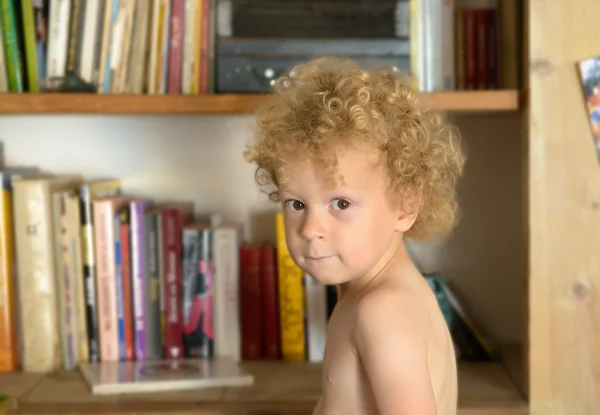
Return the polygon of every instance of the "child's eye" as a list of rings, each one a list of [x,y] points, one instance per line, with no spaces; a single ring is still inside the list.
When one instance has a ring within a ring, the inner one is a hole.
[[[335,199],[332,203],[333,208],[336,210],[344,210],[350,207],[350,202],[344,199]]]
[[[301,202],[297,200],[287,200],[286,203],[287,208],[291,210],[300,210],[304,209],[304,204]]]

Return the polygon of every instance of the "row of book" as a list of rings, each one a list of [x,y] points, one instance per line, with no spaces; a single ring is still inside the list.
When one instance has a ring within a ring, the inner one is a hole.
[[[516,89],[520,86],[519,70],[520,54],[519,45],[520,33],[519,24],[521,13],[518,7],[518,0],[504,0],[497,2],[490,0],[455,0],[440,2],[432,0],[411,0],[410,33],[410,71],[417,88],[422,91],[455,90],[479,90]]]
[[[0,0],[0,92],[72,91],[105,94],[178,94],[191,95],[224,92],[250,93],[271,91],[270,72],[277,73],[322,54],[349,55],[361,62],[385,62],[411,74],[419,91],[497,89],[517,89],[520,84],[520,13],[518,0],[452,0],[443,2],[431,0],[398,0],[394,6],[394,36],[386,31],[374,40],[380,46],[360,46],[366,38],[326,38],[336,34],[335,28],[316,36],[306,21],[290,39],[274,33],[268,37],[246,35],[264,33],[271,25],[268,19],[250,23],[243,15],[247,3],[225,0]],[[304,10],[301,0],[286,2],[263,2],[262,9],[273,7],[272,16],[284,16],[287,9]],[[315,8],[304,20],[327,21],[327,13]],[[391,37],[395,46],[387,46]],[[330,2],[323,1],[324,11]]]
[[[303,273],[292,260],[286,247],[281,211],[274,211],[278,245],[244,241],[242,225],[224,221],[220,214],[195,214],[193,203],[185,201],[163,201],[137,197],[124,191],[121,180],[114,178],[88,180],[77,174],[54,174],[34,168],[15,168],[0,169],[0,178],[3,186],[0,208],[0,371],[48,372],[58,369],[73,370],[82,362],[156,361],[195,358],[227,357],[233,360],[280,359],[291,361],[321,360],[324,354],[326,323],[335,302],[332,292]]]
[[[17,92],[63,91],[94,92],[102,94],[200,94],[212,91],[213,77],[211,61],[213,38],[214,8],[210,0],[0,0],[0,92]]]

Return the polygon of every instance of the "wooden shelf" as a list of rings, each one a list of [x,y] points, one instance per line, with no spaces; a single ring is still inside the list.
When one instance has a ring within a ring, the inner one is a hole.
[[[110,95],[66,93],[17,94],[4,93],[0,95],[0,114],[105,114],[122,115],[137,114],[143,115],[162,114],[182,115],[199,114],[235,114],[252,113],[267,95],[263,94],[222,94],[191,96],[173,95]],[[461,91],[426,93],[421,95],[424,105],[440,110],[458,112],[514,111],[519,109],[519,90],[498,90],[496,91]]]
[[[255,376],[255,385],[246,387],[218,388],[190,391],[114,396],[93,396],[78,371],[57,373],[46,375],[19,373],[13,374],[0,374],[0,390],[5,391],[14,397],[16,408],[10,414],[48,414],[64,413],[79,414],[96,413],[127,414],[152,412],[189,414],[254,415],[267,412],[282,414],[311,414],[320,393],[320,364],[272,362],[247,362],[242,365]],[[459,415],[527,415],[527,404],[511,380],[501,363],[461,363],[459,365]]]

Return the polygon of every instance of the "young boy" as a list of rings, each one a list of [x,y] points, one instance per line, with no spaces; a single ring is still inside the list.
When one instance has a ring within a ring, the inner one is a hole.
[[[258,165],[257,182],[270,188],[271,198],[282,203],[288,248],[295,262],[317,281],[338,286],[338,302],[329,322],[322,378],[322,394],[314,414],[455,415],[457,410],[457,375],[452,340],[433,292],[407,254],[404,236],[425,240],[450,232],[456,216],[455,184],[462,171],[464,159],[456,133],[438,118],[428,116],[417,108],[415,95],[395,71],[363,71],[352,62],[336,59],[319,59],[292,70],[289,76],[278,80],[276,91],[257,115],[258,140],[246,153],[246,159]]]

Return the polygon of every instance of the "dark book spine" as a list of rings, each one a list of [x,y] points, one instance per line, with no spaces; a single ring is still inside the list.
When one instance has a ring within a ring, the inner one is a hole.
[[[159,253],[158,226],[158,220],[159,218],[157,213],[147,213],[144,218],[146,249],[146,285],[147,289],[146,294],[146,323],[147,355],[148,359],[160,359],[164,358],[162,342],[161,314],[160,305],[160,282],[159,277],[160,273],[158,265],[160,252]]]
[[[162,245],[163,264],[162,283],[163,291],[165,319],[164,334],[165,355],[166,359],[178,359],[184,356],[183,337],[182,308],[181,304],[182,278],[182,246],[181,236],[183,219],[182,214],[178,209],[169,208],[162,211],[162,215],[163,247]]]
[[[91,196],[88,187],[84,186],[81,191],[81,209],[82,245],[83,281],[85,293],[85,312],[87,327],[89,347],[89,358],[90,362],[100,362],[99,350],[98,317],[96,310],[97,306],[95,283],[96,275],[95,271],[94,252],[94,246],[92,206]]]
[[[242,360],[256,360],[261,359],[263,352],[263,328],[260,267],[261,257],[259,248],[252,246],[242,246],[240,249],[240,304],[241,326],[241,345],[242,349],[241,354]]]
[[[69,19],[68,38],[67,50],[66,69],[67,73],[75,73],[75,67],[77,51],[79,47],[78,44],[80,42],[79,31],[79,27],[81,24],[80,17],[82,6],[82,0],[71,0],[71,7]]]

